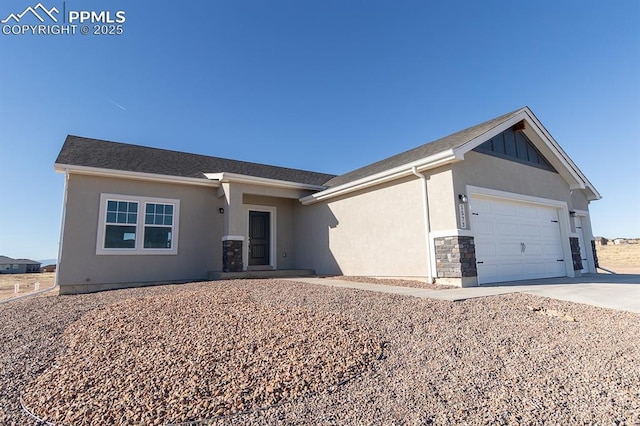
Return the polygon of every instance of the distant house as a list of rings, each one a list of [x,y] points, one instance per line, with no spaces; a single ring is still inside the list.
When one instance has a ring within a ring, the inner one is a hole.
[[[595,239],[594,240],[596,245],[600,246],[607,245],[608,243],[608,239],[604,237],[595,237]]]
[[[47,265],[41,268],[41,272],[55,272],[56,270],[56,264],[49,264],[51,265]]]
[[[40,272],[41,263],[27,259],[15,259],[5,256],[0,256],[0,274],[12,274],[33,273]]]

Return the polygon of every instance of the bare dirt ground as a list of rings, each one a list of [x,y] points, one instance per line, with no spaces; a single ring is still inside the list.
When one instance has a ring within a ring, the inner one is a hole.
[[[210,419],[212,424],[230,425],[410,425],[603,424],[634,425],[640,422],[640,315],[520,294],[450,302],[275,280],[234,280],[120,290],[87,295],[28,298],[0,305],[0,425],[34,424],[20,409],[20,400],[41,416],[63,425],[116,424],[163,424]]]
[[[34,291],[36,282],[39,282],[39,289],[42,290],[50,287],[53,285],[55,278],[55,272],[50,272],[48,273],[11,274],[0,274],[0,300],[8,299],[30,293]],[[15,293],[14,291],[16,282],[19,284],[19,292]]]
[[[599,263],[601,267],[616,273],[627,274],[640,274],[640,244],[623,244],[617,245],[609,244],[604,246],[597,246],[597,252]]]

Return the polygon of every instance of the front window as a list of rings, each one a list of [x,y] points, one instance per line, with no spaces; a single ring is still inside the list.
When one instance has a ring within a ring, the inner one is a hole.
[[[114,200],[107,200],[106,224],[104,248],[135,249],[138,205],[137,202],[118,201]]]
[[[173,204],[147,203],[145,210],[144,248],[171,248],[172,240],[173,216]]]
[[[101,224],[98,229],[97,254],[177,254],[177,236],[179,205],[179,200],[161,199],[109,194],[101,194],[100,219]]]

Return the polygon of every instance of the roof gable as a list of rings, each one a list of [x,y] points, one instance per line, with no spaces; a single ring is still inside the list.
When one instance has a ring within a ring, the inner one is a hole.
[[[517,125],[521,130],[550,164],[563,178],[572,190],[577,189],[586,190],[587,200],[596,200],[601,198],[600,194],[586,177],[569,157],[528,107],[524,107],[479,138],[475,138],[454,149],[457,157],[464,158],[464,155],[500,133]]]
[[[205,173],[217,173],[224,172],[275,180],[320,186],[335,175],[228,159],[122,143],[68,135],[56,161],[57,167],[76,166],[105,170],[143,173],[148,174],[207,180]]]
[[[522,108],[452,134],[442,138],[422,145],[404,152],[363,167],[333,178],[326,183],[328,187],[335,187],[341,185],[370,176],[432,156],[461,147],[467,142],[481,137],[489,132],[497,126],[522,111]]]
[[[355,190],[407,176],[414,171],[422,171],[464,159],[465,154],[494,137],[520,123],[524,125],[522,130],[533,145],[550,165],[554,169],[559,173],[572,189],[585,189],[588,200],[596,200],[601,198],[600,194],[557,143],[527,106],[426,144],[331,179],[325,184],[330,188],[302,199],[303,204],[309,204]]]

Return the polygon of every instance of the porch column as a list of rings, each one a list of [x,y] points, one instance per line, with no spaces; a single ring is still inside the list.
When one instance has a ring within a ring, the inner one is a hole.
[[[222,182],[222,188],[225,197],[224,228],[224,235],[222,238],[222,266],[223,272],[240,272],[244,271],[245,267],[243,263],[243,250],[245,238],[242,223],[242,193],[238,188],[234,188],[232,184],[228,182]]]
[[[222,264],[223,268],[223,272],[241,272],[244,270],[243,259],[243,253],[242,248],[244,244],[244,237],[238,236],[227,235],[222,237],[223,253],[223,259]]]

